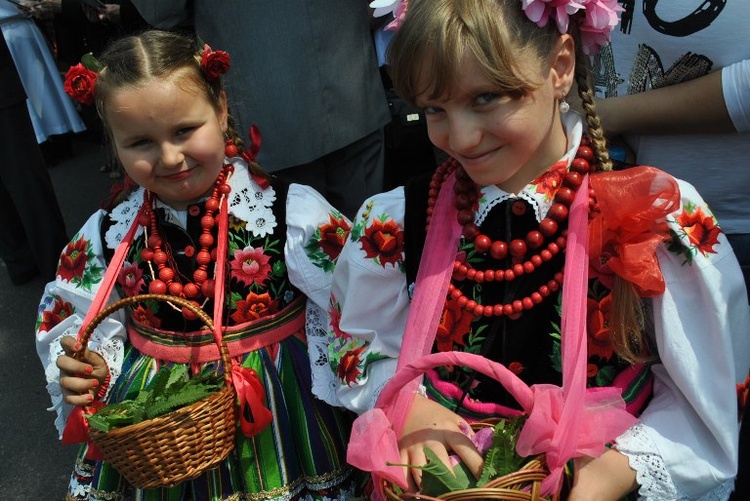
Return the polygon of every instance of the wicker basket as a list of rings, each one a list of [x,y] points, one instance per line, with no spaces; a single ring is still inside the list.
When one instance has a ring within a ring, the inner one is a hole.
[[[100,449],[104,456],[131,485],[140,488],[170,487],[198,476],[205,471],[214,467],[229,455],[234,447],[237,419],[236,395],[230,379],[225,375],[225,386],[218,392],[197,402],[167,414],[132,425],[111,430],[106,433],[93,429],[89,430],[90,439]],[[188,308],[202,320],[208,329],[213,330],[212,319],[188,300],[172,296],[156,294],[143,294],[122,299],[103,309],[85,328],[79,342],[85,347],[95,328],[107,317],[123,307],[146,300],[168,302]],[[226,344],[222,341],[219,347],[226,374],[230,373],[231,361]]]
[[[409,493],[397,494],[387,481],[384,486],[384,491],[388,499],[392,501],[413,500],[438,501],[467,501],[490,500],[525,501],[557,501],[558,496],[550,498],[541,496],[541,483],[549,474],[543,454],[530,459],[517,471],[490,481],[481,487],[449,492],[433,497],[418,493]],[[476,431],[482,428],[494,426],[499,420],[492,420],[472,423],[471,427]]]

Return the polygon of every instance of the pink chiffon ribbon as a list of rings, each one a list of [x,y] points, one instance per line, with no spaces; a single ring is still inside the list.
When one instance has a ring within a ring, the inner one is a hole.
[[[571,207],[564,274],[562,321],[562,387],[544,384],[528,386],[505,367],[480,356],[459,352],[429,354],[439,318],[450,277],[451,265],[460,234],[450,203],[452,188],[444,184],[436,204],[418,276],[416,292],[409,316],[396,374],[383,388],[375,408],[364,413],[354,422],[347,459],[355,467],[372,472],[375,491],[373,499],[384,499],[383,479],[404,488],[408,487],[403,468],[387,465],[401,462],[398,439],[418,385],[420,375],[432,368],[442,365],[468,366],[499,381],[517,401],[528,417],[519,437],[517,451],[523,456],[545,454],[550,473],[541,486],[545,495],[559,491],[565,464],[572,458],[585,455],[597,457],[604,451],[605,445],[635,423],[635,418],[627,412],[618,388],[586,388],[586,297],[588,277],[588,176],[586,176]]]

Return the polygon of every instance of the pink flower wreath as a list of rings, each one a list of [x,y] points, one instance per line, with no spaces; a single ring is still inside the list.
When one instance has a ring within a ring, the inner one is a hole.
[[[529,19],[540,27],[545,27],[550,19],[554,19],[561,34],[568,31],[570,17],[581,10],[585,10],[585,16],[579,27],[583,49],[586,54],[593,54],[598,52],[599,48],[609,43],[610,34],[619,21],[617,13],[625,10],[614,0],[521,0],[521,8]],[[369,4],[374,10],[373,16],[378,17],[393,13],[394,20],[385,27],[394,31],[399,28],[407,12],[409,0],[374,0]]]

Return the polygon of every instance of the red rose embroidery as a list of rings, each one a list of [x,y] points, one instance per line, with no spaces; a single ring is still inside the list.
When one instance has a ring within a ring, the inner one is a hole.
[[[403,248],[403,232],[393,220],[385,222],[375,219],[372,225],[365,230],[365,234],[359,239],[367,258],[378,258],[382,267],[385,267],[386,263],[390,263],[394,265],[400,260]]]
[[[41,331],[48,331],[58,324],[73,313],[73,308],[71,303],[63,301],[62,298],[57,297],[52,310],[42,312],[42,320],[39,329]]]
[[[94,101],[94,91],[98,75],[94,72],[88,69],[80,63],[70,67],[65,77],[64,88],[65,92],[75,100],[82,104],[91,105]]]
[[[238,300],[236,304],[236,311],[229,316],[237,323],[241,323],[256,320],[260,318],[268,316],[276,312],[278,308],[278,301],[273,301],[268,293],[264,293],[260,295],[250,292],[245,300]]]
[[[321,238],[319,245],[323,252],[332,260],[336,259],[339,255],[348,236],[351,227],[344,218],[334,218],[333,215],[329,215],[329,222],[319,227]]]
[[[125,263],[123,267],[118,274],[117,283],[122,287],[123,291],[127,297],[138,294],[141,290],[144,284],[144,279],[142,278],[143,272],[135,263]]]
[[[68,244],[65,249],[60,259],[60,263],[57,273],[61,278],[70,282],[73,278],[82,276],[88,259],[87,251],[88,247],[88,242],[82,237],[77,240]]]
[[[701,207],[691,214],[684,210],[677,219],[678,223],[683,227],[691,243],[696,246],[703,255],[716,252],[713,248],[718,242],[718,236],[722,231],[716,224],[712,216],[708,216],[704,213]]]
[[[263,247],[254,248],[250,246],[243,249],[234,250],[234,258],[230,261],[231,271],[231,276],[247,286],[254,284],[262,284],[267,280],[272,270],[269,262],[271,257],[263,253]]]
[[[535,179],[532,184],[536,186],[536,191],[545,195],[548,199],[552,199],[557,191],[562,185],[563,180],[567,172],[566,163],[562,161],[556,163],[548,170]]]
[[[145,326],[149,326],[155,328],[159,328],[161,324],[161,320],[156,316],[152,310],[145,308],[141,305],[139,305],[133,309],[132,316],[135,322]]]
[[[587,313],[588,353],[589,357],[593,356],[597,356],[604,360],[609,360],[613,353],[613,347],[610,338],[611,330],[609,326],[609,319],[612,299],[612,295],[610,293],[600,301],[597,301],[587,297]]]
[[[454,343],[461,346],[465,345],[464,338],[470,331],[470,325],[474,317],[471,313],[459,307],[455,300],[448,300],[446,304],[441,317],[436,336],[437,349],[441,352],[449,351],[453,351],[454,347]]]
[[[227,72],[229,68],[230,57],[227,52],[218,50],[219,51],[212,51],[208,45],[204,45],[204,48],[201,60],[201,66],[208,81],[214,81],[221,75]]]
[[[348,351],[342,356],[339,362],[337,374],[339,378],[348,385],[356,381],[357,377],[361,372],[358,368],[360,361],[360,355],[365,350],[365,345],[356,349]]]

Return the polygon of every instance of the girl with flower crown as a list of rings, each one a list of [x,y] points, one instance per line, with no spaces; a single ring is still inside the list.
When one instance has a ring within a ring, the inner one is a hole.
[[[615,500],[632,493],[646,499],[725,499],[731,491],[737,467],[738,415],[737,384],[743,381],[750,364],[747,299],[737,261],[712,213],[692,186],[650,166],[613,172],[590,88],[586,57],[607,41],[620,9],[614,0],[412,0],[396,4],[386,0],[374,4],[378,13],[394,11],[397,30],[387,55],[394,86],[405,100],[425,110],[430,140],[452,157],[432,175],[367,200],[358,213],[335,270],[329,307],[329,366],[313,375],[331,384],[323,397],[359,412],[348,454],[349,463],[376,474],[376,492],[389,483],[409,492],[419,488],[422,470],[402,465],[425,465],[427,448],[447,465],[450,453],[458,456],[477,477],[484,461],[465,432],[467,423],[490,417],[528,414],[516,449],[523,455],[544,453],[551,473],[542,485],[547,495],[560,491],[566,464],[574,468],[567,499]],[[429,370],[419,360],[477,360],[466,353],[502,364],[515,386],[502,385],[484,373],[456,362]],[[565,97],[576,83],[586,116],[570,112]],[[522,387],[534,394],[522,404],[515,397]],[[425,375],[393,389],[411,377],[416,365]],[[581,356],[568,348],[580,338]]]
[[[37,345],[63,442],[72,441],[83,425],[80,409],[98,402],[109,404],[133,398],[145,387],[160,367],[185,363],[193,372],[220,359],[216,344],[192,312],[165,302],[147,301],[116,311],[95,329],[85,349],[76,338],[86,313],[97,300],[109,276],[115,286],[109,301],[148,292],[187,298],[210,315],[223,296],[224,339],[233,361],[252,387],[255,401],[241,402],[235,449],[215,468],[170,488],[136,490],[88,442],[82,445],[65,499],[160,499],[181,500],[270,499],[348,499],[360,493],[361,475],[345,463],[344,452],[350,424],[347,413],[312,397],[310,382],[310,365],[305,337],[306,297],[301,291],[326,296],[331,273],[350,223],[311,188],[268,177],[253,160],[261,141],[257,131],[251,131],[252,146],[244,153],[231,128],[221,76],[228,69],[229,55],[204,46],[200,51],[194,39],[170,32],[151,31],[114,41],[97,61],[90,58],[69,71],[65,88],[81,102],[95,103],[131,187],[112,208],[94,213],[62,253],[56,279],[45,288],[37,322]],[[122,264],[110,265],[117,255],[125,255]],[[220,281],[216,270],[221,267],[226,280]]]

